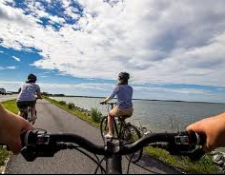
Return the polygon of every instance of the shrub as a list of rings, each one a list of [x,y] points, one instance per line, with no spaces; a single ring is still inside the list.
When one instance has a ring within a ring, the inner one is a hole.
[[[60,101],[59,104],[62,105],[66,105],[66,102],[64,101]]]
[[[100,123],[102,115],[102,113],[96,108],[92,108],[91,111],[91,116],[93,121],[99,123]]]
[[[68,108],[72,110],[73,109],[75,109],[75,104],[73,103],[69,103],[68,106]]]

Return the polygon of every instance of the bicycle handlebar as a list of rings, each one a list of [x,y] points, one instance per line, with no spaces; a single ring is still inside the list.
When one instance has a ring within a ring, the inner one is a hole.
[[[168,133],[156,134],[147,136],[132,144],[128,145],[123,145],[119,142],[107,141],[105,146],[98,146],[84,138],[80,136],[72,134],[65,134],[61,133],[57,134],[47,134],[47,132],[34,131],[30,131],[20,137],[24,147],[21,153],[27,161],[33,161],[39,157],[52,157],[61,150],[69,149],[73,149],[77,148],[77,145],[94,154],[107,156],[118,155],[125,155],[132,154],[136,152],[146,146],[150,144],[155,147],[161,147],[169,151],[171,155],[181,155],[188,156],[194,160],[198,160],[205,154],[200,147],[199,149],[195,148],[198,146],[202,146],[206,142],[206,138],[197,134],[193,132],[183,132],[170,134]],[[161,143],[166,143],[168,147],[163,147]]]

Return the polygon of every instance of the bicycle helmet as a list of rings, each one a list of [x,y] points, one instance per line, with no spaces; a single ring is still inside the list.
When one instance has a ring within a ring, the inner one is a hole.
[[[125,80],[129,80],[130,78],[130,74],[126,72],[122,72],[119,74],[119,78]]]
[[[33,74],[30,74],[28,77],[28,81],[32,81],[33,82],[37,81],[37,77]]]

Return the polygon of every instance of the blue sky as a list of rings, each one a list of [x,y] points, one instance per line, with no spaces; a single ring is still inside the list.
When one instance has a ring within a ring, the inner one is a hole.
[[[137,0],[60,0],[1,0],[0,5],[0,85],[10,90],[17,90],[21,83],[25,81],[28,73],[35,73],[39,78],[39,82],[43,90],[52,93],[62,93],[74,95],[107,96],[115,86],[118,73],[122,71],[129,71],[132,76],[131,82],[135,90],[135,98],[170,100],[203,101],[210,102],[225,102],[225,72],[224,68],[225,64],[225,21],[224,0],[179,0],[175,1],[159,0],[147,0],[143,1]]]

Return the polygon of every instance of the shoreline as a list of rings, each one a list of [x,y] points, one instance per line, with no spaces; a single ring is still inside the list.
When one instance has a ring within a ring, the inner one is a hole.
[[[207,102],[195,101],[197,102],[193,101],[187,101],[171,100],[162,100],[146,99],[135,99],[137,98],[133,99],[133,101],[139,101],[154,102],[166,102],[181,103],[190,103],[205,104],[214,104],[225,105],[225,103],[213,102]],[[79,96],[67,95],[63,96],[57,95],[51,95],[47,97],[67,98],[83,98],[98,99],[105,99],[105,97],[101,97],[87,96]]]

